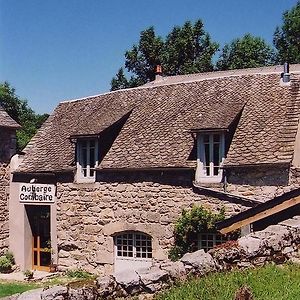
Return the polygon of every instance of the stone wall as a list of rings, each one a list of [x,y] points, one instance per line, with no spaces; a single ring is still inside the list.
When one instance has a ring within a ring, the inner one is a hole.
[[[238,204],[199,194],[193,187],[191,175],[173,172],[169,173],[161,173],[151,174],[144,173],[108,174],[99,175],[95,184],[57,183],[57,223],[58,245],[58,264],[61,271],[67,268],[83,268],[91,272],[100,274],[104,273],[109,274],[113,272],[114,254],[113,234],[128,230],[143,232],[152,236],[153,256],[155,260],[165,260],[169,249],[173,242],[173,228],[174,222],[179,216],[183,208],[191,207],[195,203],[209,208],[216,211],[225,206],[227,216],[239,213],[248,207]]]
[[[0,127],[0,254],[8,247],[8,196],[9,190],[8,192],[9,182],[9,161],[11,157],[15,152],[15,130],[7,128]]]
[[[8,165],[5,163],[1,163],[0,161],[0,255],[8,246],[8,195],[9,177],[8,172]]]
[[[271,167],[265,167],[261,166],[257,167],[239,168],[233,168],[227,171],[227,184],[226,188],[227,192],[237,195],[264,202],[291,190],[300,187],[300,178],[297,173],[289,168],[279,165],[275,168],[274,165]]]
[[[80,299],[84,300],[103,299],[133,299],[132,297],[139,299],[152,299],[156,293],[190,277],[190,275],[201,277],[213,272],[218,272],[235,268],[244,268],[263,265],[269,262],[282,263],[288,261],[300,263],[300,215],[292,219],[284,221],[277,225],[273,225],[260,232],[256,232],[241,238],[237,241],[224,244],[206,253],[202,250],[185,254],[178,262],[164,262],[157,265],[146,270],[130,271],[117,274],[113,276],[98,277],[95,281],[70,283],[66,286],[56,286],[45,289],[39,289],[34,291],[30,291],[20,295],[11,296],[9,299],[13,300],[30,299],[55,300],[71,300]]]

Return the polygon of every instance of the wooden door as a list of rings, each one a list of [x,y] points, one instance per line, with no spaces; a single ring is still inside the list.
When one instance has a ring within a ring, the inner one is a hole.
[[[32,269],[35,270],[46,271],[50,271],[51,257],[51,246],[50,223],[50,206],[35,205],[27,208],[27,211],[31,226],[32,236]]]

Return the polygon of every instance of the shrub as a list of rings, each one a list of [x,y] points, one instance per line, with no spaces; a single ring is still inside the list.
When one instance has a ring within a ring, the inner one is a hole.
[[[28,269],[23,272],[23,273],[25,277],[26,280],[30,280],[33,279],[34,273],[32,270],[28,270]]]
[[[15,263],[15,261],[13,253],[9,251],[8,250],[5,254],[5,256],[11,263],[13,266]]]
[[[170,249],[169,254],[169,258],[172,260],[177,260],[181,257],[188,252],[192,252],[197,250],[197,244],[198,234],[201,232],[210,232],[214,233],[217,232],[215,226],[216,222],[223,220],[225,217],[225,210],[223,206],[217,214],[207,209],[202,206],[193,206],[191,210],[184,209],[181,215],[175,224],[174,233],[174,246]]]
[[[9,259],[5,256],[1,256],[0,259],[0,272],[2,273],[6,273],[11,271],[13,265]]]
[[[72,270],[68,270],[66,273],[67,276],[71,278],[80,278],[85,279],[94,277],[93,276],[93,275],[81,269],[74,269]]]

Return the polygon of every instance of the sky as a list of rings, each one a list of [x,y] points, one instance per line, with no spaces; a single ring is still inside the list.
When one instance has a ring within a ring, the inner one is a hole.
[[[124,53],[139,41],[140,32],[150,26],[154,26],[156,33],[164,38],[175,25],[182,25],[186,20],[195,21],[202,18],[205,29],[220,46],[248,33],[264,38],[271,45],[276,26],[282,25],[282,13],[297,4],[297,0],[164,0],[6,0],[0,0],[0,82],[8,81],[16,90],[16,94],[23,99],[27,99],[29,106],[38,113],[51,113],[59,102],[72,99],[76,99],[109,91],[111,79],[124,63]]]

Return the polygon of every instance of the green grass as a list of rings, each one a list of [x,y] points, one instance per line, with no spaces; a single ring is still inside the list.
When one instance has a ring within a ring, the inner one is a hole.
[[[0,298],[12,295],[17,293],[21,293],[32,289],[35,289],[48,286],[59,285],[64,285],[75,281],[79,285],[78,281],[87,281],[87,279],[74,276],[71,278],[67,276],[55,276],[57,277],[49,278],[48,280],[41,282],[22,282],[12,281],[0,280]],[[92,277],[89,277],[89,281],[90,279]]]
[[[300,265],[287,264],[282,266],[268,265],[264,267],[242,271],[231,271],[233,272],[212,274],[202,278],[192,279],[184,283],[181,283],[164,292],[159,294],[155,299],[158,300],[190,300],[194,299],[217,300],[233,300],[236,290],[244,285],[249,286],[252,291],[255,300],[295,300],[300,299]]]
[[[40,285],[32,283],[11,282],[2,281],[0,281],[0,298],[18,293],[21,293],[32,289],[39,288],[40,286]]]

